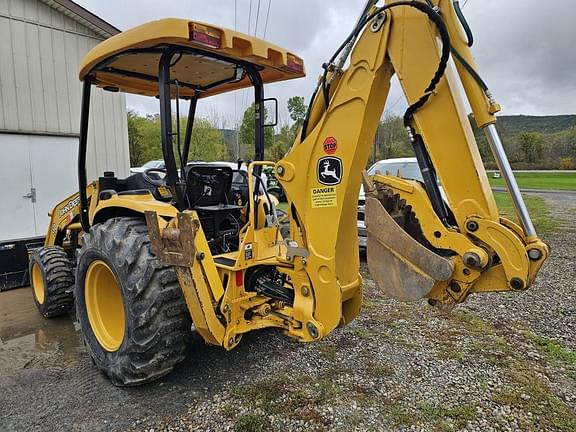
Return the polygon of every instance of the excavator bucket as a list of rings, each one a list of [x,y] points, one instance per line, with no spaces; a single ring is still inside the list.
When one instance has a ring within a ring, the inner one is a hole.
[[[452,263],[425,247],[402,229],[378,199],[376,192],[367,192],[366,197],[365,213],[367,230],[367,260],[370,273],[377,284],[388,296],[401,301],[414,301],[425,297],[432,289],[437,281],[447,281],[453,273],[454,269]],[[367,191],[374,190],[373,185],[367,184],[365,177],[365,186]]]

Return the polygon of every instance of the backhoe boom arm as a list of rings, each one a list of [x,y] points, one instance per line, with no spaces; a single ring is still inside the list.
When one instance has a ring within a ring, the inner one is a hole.
[[[343,70],[335,62],[336,55],[325,67],[326,71],[318,87],[301,134],[286,156],[276,165],[276,172],[292,206],[292,238],[310,253],[304,267],[314,293],[314,324],[327,331],[353,318],[358,312],[361,302],[361,282],[357,249],[356,208],[361,179],[388,94],[392,75],[397,76],[410,106],[405,121],[426,184],[383,175],[366,180],[369,267],[376,280],[389,292],[404,300],[426,297],[437,303],[452,304],[464,301],[471,292],[521,290],[530,286],[548,253],[548,247],[535,236],[527,215],[520,214],[524,229],[500,217],[470,124],[459,85],[463,86],[478,125],[493,134],[498,107],[481,81],[451,0],[430,2],[386,1],[383,8],[372,7],[347,42],[356,41],[349,58],[349,66]],[[388,231],[383,212],[403,212],[417,223],[402,227],[410,235],[400,241]],[[495,156],[506,168],[507,158],[495,148]],[[439,261],[452,271],[438,277]],[[443,200],[437,189],[436,176],[441,183],[446,195]],[[523,204],[519,195],[515,197],[521,211]]]

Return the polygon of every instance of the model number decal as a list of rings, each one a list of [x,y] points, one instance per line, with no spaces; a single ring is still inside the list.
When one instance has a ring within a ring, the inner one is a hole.
[[[80,201],[80,197],[76,197],[68,202],[64,207],[59,210],[59,216],[60,218],[70,211],[72,210],[79,205]]]

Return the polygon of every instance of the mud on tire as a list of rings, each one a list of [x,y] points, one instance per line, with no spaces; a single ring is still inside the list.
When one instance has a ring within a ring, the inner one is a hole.
[[[84,244],[80,251],[76,276],[77,316],[89,351],[96,365],[118,386],[133,386],[150,382],[170,372],[176,364],[183,361],[191,332],[191,320],[174,270],[170,267],[162,265],[152,252],[145,221],[138,218],[113,218],[101,224],[94,225],[84,237]],[[88,269],[94,261],[104,262],[114,275],[121,294],[125,319],[123,338],[119,347],[111,352],[103,347],[95,335],[87,310],[85,282]]]
[[[52,318],[66,314],[72,307],[74,303],[73,291],[74,287],[74,273],[72,264],[63,248],[59,246],[49,246],[38,249],[30,258],[29,269],[34,301],[41,315],[46,318]]]

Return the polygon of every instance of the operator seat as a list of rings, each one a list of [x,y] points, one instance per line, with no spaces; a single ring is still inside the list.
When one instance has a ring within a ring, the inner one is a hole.
[[[229,204],[229,194],[232,185],[233,171],[229,166],[214,164],[198,164],[185,167],[186,189],[186,198],[188,202],[188,208],[196,211],[210,247],[213,254],[217,254],[237,249],[240,228],[241,212],[242,206]]]
[[[204,164],[202,165],[190,165],[185,168],[186,188],[186,195],[190,208],[194,209],[198,207],[208,207],[228,204],[228,193],[231,188],[233,173],[232,169],[226,165]]]

